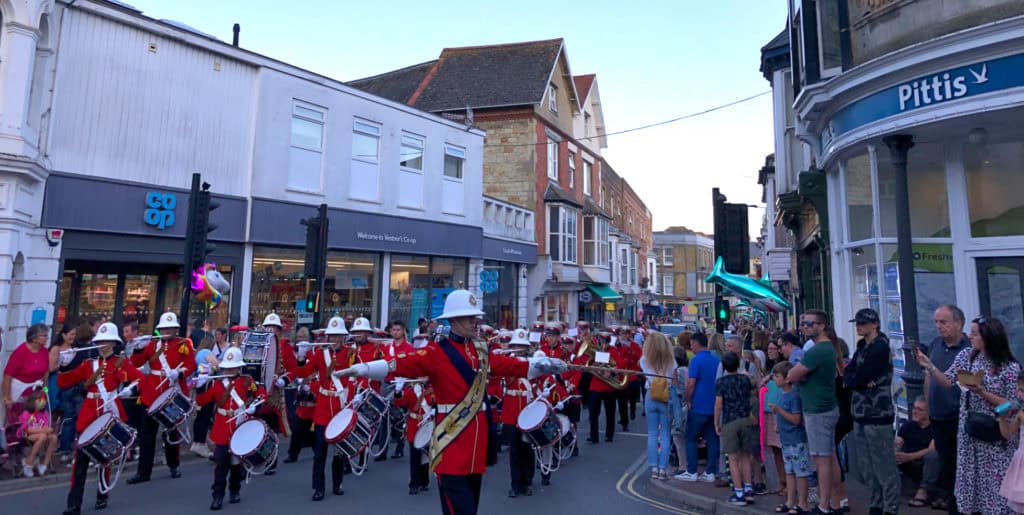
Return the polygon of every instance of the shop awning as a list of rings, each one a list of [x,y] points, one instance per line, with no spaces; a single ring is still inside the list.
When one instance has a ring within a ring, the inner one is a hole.
[[[623,297],[615,291],[615,290],[604,284],[588,284],[587,288],[596,295],[600,297],[604,301],[615,301],[622,300]]]

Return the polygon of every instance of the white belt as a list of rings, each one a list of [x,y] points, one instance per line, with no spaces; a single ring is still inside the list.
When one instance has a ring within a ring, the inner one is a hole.
[[[347,392],[332,390],[328,390],[323,388],[319,388],[319,394],[331,397],[341,397],[342,394]]]
[[[161,370],[150,370],[148,374],[160,377],[166,376],[166,375],[165,371]]]
[[[456,405],[454,404],[438,404],[436,407],[436,412],[441,414],[445,414],[449,413],[453,411]],[[478,411],[486,411],[486,406],[482,403]]]
[[[508,396],[517,397],[524,397],[528,396],[529,392],[521,390],[515,390],[513,391],[506,391],[504,395]]]
[[[225,416],[232,416],[235,414],[235,410],[224,409],[219,407],[216,411],[217,414]]]
[[[86,398],[89,399],[94,399],[107,400],[105,399],[104,399],[102,394],[97,392],[91,392],[86,394]]]

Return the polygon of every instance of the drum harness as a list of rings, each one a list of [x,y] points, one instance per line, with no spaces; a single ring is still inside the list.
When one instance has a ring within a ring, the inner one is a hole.
[[[192,409],[186,416],[180,424],[174,428],[178,431],[178,440],[171,440],[168,434],[168,429],[161,426],[161,437],[168,445],[189,445],[192,441],[191,429],[196,415],[196,410]],[[161,375],[164,377],[157,386],[158,389],[168,380],[167,371],[172,369],[169,365],[166,355],[165,350],[169,347],[169,343],[157,338],[155,354],[149,360],[151,368],[154,361],[158,361],[161,365],[163,372],[150,370],[150,374]],[[180,390],[180,381],[174,381],[170,387]],[[181,365],[173,369],[180,372]],[[194,396],[190,394],[190,399],[194,402]]]
[[[94,385],[98,388],[99,398],[103,403],[96,410],[101,413],[105,411],[118,417],[116,404],[111,401],[110,393],[106,388],[102,376],[106,367],[100,367],[100,358],[95,358],[93,362],[93,375],[85,383],[86,387]],[[110,465],[104,466],[96,464],[99,470],[98,477],[98,489],[103,495],[112,491],[119,479],[120,475],[128,457],[129,452],[122,452],[120,457],[116,461],[116,470],[112,477],[108,479],[106,471],[110,469]],[[118,357],[115,362],[115,368],[120,369],[124,361],[124,357]]]
[[[568,458],[576,444],[576,439],[573,438],[572,443],[563,449],[561,437],[565,435],[559,435],[559,437],[552,446],[541,448],[534,446],[535,459],[542,474],[548,475],[558,470],[562,461]],[[539,395],[538,399],[542,399],[546,402],[551,393],[557,385],[557,380],[553,380]],[[553,460],[557,451],[558,460]]]

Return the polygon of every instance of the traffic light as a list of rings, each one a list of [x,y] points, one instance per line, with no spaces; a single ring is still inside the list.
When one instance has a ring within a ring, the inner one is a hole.
[[[319,239],[321,223],[319,217],[307,219],[302,221],[306,226],[306,241],[304,261],[304,274],[306,278],[318,277],[320,272],[319,253]]]
[[[314,313],[318,312],[317,306],[318,294],[316,293],[311,293],[306,296],[305,307],[305,311],[309,313]]]
[[[720,298],[716,300],[716,321],[717,321],[723,324],[728,324],[731,317],[731,307],[729,301],[725,299]]]
[[[190,215],[190,230],[192,237],[191,262],[193,268],[206,262],[206,257],[216,249],[216,245],[208,241],[208,235],[219,227],[209,221],[210,213],[219,207],[219,203],[212,200],[209,190],[210,184],[203,182],[201,191],[197,192],[194,198],[194,210]]]

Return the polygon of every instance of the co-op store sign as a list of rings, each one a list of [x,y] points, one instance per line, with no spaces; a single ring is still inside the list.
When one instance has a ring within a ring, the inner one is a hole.
[[[1024,53],[1009,56],[950,69],[919,77],[864,97],[842,108],[831,117],[820,135],[822,153],[827,152],[835,138],[867,124],[903,113],[964,98],[1017,87],[1024,86]]]

